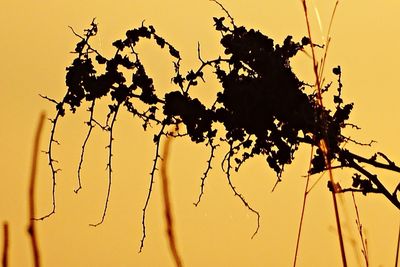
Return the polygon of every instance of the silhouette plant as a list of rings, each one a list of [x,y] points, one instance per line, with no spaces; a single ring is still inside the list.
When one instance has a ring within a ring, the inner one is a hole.
[[[224,49],[224,54],[211,60],[202,60],[198,46],[199,67],[184,74],[180,67],[181,57],[179,51],[158,33],[153,26],[143,25],[127,31],[125,37],[114,42],[115,52],[114,57],[106,58],[89,43],[99,30],[94,19],[82,36],[72,30],[79,39],[74,52],[77,56],[66,70],[67,90],[63,100],[57,101],[46,96],[41,96],[54,103],[56,108],[55,118],[51,119],[52,125],[47,153],[53,181],[53,208],[48,214],[38,219],[43,219],[55,213],[56,207],[55,195],[56,177],[58,171],[53,153],[53,144],[58,143],[55,137],[58,120],[69,112],[75,113],[84,101],[89,103],[88,131],[83,144],[77,173],[78,181],[77,193],[81,188],[81,172],[86,145],[95,126],[108,132],[108,190],[102,217],[95,227],[104,221],[112,184],[112,155],[115,123],[119,112],[123,109],[142,121],[144,131],[150,126],[157,126],[158,133],[154,135],[155,151],[150,177],[148,192],[143,209],[142,218],[143,233],[140,246],[142,251],[146,234],[146,216],[158,163],[160,159],[160,144],[163,136],[188,137],[193,143],[202,143],[210,148],[210,154],[204,174],[201,178],[200,193],[194,206],[199,204],[204,193],[205,180],[211,169],[215,151],[222,143],[226,143],[229,148],[220,164],[234,193],[248,209],[257,216],[257,226],[253,237],[259,229],[260,215],[231,182],[231,171],[238,171],[246,161],[256,156],[263,156],[277,175],[277,183],[281,181],[284,167],[294,160],[295,152],[302,143],[315,147],[311,162],[310,174],[321,173],[328,169],[327,162],[338,161],[338,168],[349,168],[355,171],[351,187],[345,189],[329,180],[328,188],[335,193],[348,192],[359,192],[365,195],[373,193],[382,195],[400,210],[398,194],[400,185],[392,192],[382,183],[380,178],[365,167],[388,170],[399,174],[400,168],[384,154],[379,152],[370,157],[360,156],[343,147],[344,142],[359,143],[342,133],[343,128],[356,126],[348,122],[353,103],[345,103],[342,97],[341,66],[332,69],[337,78],[337,94],[333,96],[334,109],[330,110],[321,104],[322,94],[332,89],[332,82],[317,92],[310,84],[300,80],[291,68],[290,61],[298,52],[310,47],[318,47],[306,36],[297,42],[289,35],[282,44],[275,44],[273,39],[256,30],[236,25],[231,15],[224,9],[226,16],[213,18],[215,28],[221,35],[220,43]],[[143,39],[150,39],[161,49],[167,50],[173,59],[174,75],[171,80],[176,89],[161,95],[157,91],[142,62],[135,46]],[[213,104],[209,107],[191,95],[191,88],[197,85],[200,80],[205,82],[204,72],[208,67],[216,76],[221,87],[216,93]],[[100,124],[94,115],[98,99],[108,99],[109,111],[104,124]],[[167,128],[179,126],[183,131],[168,133]],[[105,72],[98,71],[104,67]]]

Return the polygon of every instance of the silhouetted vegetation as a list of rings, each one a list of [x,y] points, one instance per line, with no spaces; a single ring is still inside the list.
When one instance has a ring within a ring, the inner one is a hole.
[[[58,171],[52,147],[57,142],[55,136],[58,122],[61,117],[72,114],[86,102],[90,104],[87,136],[84,141],[78,169],[78,192],[81,187],[80,174],[86,146],[94,127],[99,127],[108,132],[108,190],[103,214],[100,221],[92,226],[100,225],[105,219],[112,181],[113,132],[118,114],[122,111],[129,112],[142,121],[144,130],[157,126],[158,132],[153,139],[155,144],[154,161],[151,171],[148,193],[142,213],[143,236],[140,246],[142,250],[146,233],[146,212],[151,195],[154,178],[160,158],[160,142],[165,136],[190,138],[192,142],[202,144],[210,148],[210,155],[204,175],[201,179],[201,192],[195,206],[199,204],[204,191],[205,180],[212,166],[215,150],[224,142],[229,147],[221,164],[233,192],[251,212],[257,216],[257,233],[259,226],[260,215],[237,189],[230,180],[232,171],[238,171],[245,162],[257,156],[264,157],[280,182],[286,165],[291,164],[300,145],[307,144],[315,147],[310,174],[325,172],[332,161],[337,161],[336,168],[349,168],[354,170],[351,187],[345,189],[329,180],[328,188],[335,193],[353,192],[381,194],[400,210],[400,203],[397,195],[400,185],[392,192],[382,183],[380,178],[371,169],[383,169],[398,173],[400,169],[389,157],[380,152],[367,157],[356,154],[343,147],[346,142],[360,143],[343,134],[342,130],[347,127],[358,127],[348,122],[354,103],[346,103],[342,97],[342,71],[339,65],[332,70],[337,80],[318,90],[312,85],[300,80],[291,68],[290,61],[298,53],[308,48],[319,48],[307,37],[295,41],[290,35],[280,44],[259,31],[238,25],[225,9],[226,16],[213,18],[215,28],[221,35],[220,43],[225,53],[211,60],[202,59],[200,45],[198,49],[199,67],[184,73],[180,68],[181,57],[179,51],[158,33],[154,27],[143,24],[137,28],[128,30],[125,37],[114,42],[115,52],[114,57],[106,58],[89,42],[97,33],[97,23],[93,20],[89,28],[81,35],[73,31],[79,40],[75,48],[76,57],[66,71],[66,82],[67,90],[64,98],[59,101],[43,96],[55,104],[56,113],[52,120],[52,128],[47,153],[53,181],[53,206],[51,212],[38,219],[43,219],[54,213],[56,208],[55,195],[56,176]],[[176,89],[161,95],[154,86],[153,80],[147,73],[136,46],[143,39],[152,40],[160,48],[169,53],[173,60],[174,76],[170,79]],[[209,107],[191,95],[191,88],[206,80],[204,72],[206,68],[215,75],[221,87],[215,93],[213,104]],[[107,99],[109,110],[103,125],[94,116],[98,99]],[[322,95],[329,90],[336,90],[331,111],[322,104]],[[166,129],[179,126],[180,132],[171,133]]]

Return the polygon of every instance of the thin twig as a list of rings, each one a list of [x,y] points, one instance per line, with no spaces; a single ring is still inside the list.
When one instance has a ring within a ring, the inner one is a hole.
[[[320,77],[318,71],[318,63],[316,57],[311,31],[311,27],[309,21],[308,14],[308,10],[306,0],[302,0],[303,8],[305,16],[308,34],[309,39],[311,44],[312,57],[313,63],[313,68],[315,76],[317,89],[317,95],[318,105],[323,106],[322,97],[322,92],[321,88]]]
[[[48,163],[50,167],[52,176],[52,210],[44,216],[37,218],[31,217],[35,220],[43,220],[49,217],[54,214],[55,214],[56,210],[56,175],[61,169],[55,167],[53,164],[59,162],[53,158],[53,145],[54,143],[58,145],[60,145],[60,143],[56,140],[55,139],[55,133],[58,120],[60,118],[61,114],[61,112],[59,108],[54,119],[50,119],[52,126],[49,143],[48,146],[48,151],[47,149],[46,153],[48,156]]]
[[[366,266],[367,267],[369,266],[368,253],[366,243],[367,241],[363,234],[363,228],[359,215],[358,207],[356,203],[355,197],[353,191],[352,193],[352,197],[354,206],[356,213],[356,223],[359,234],[360,240],[361,238],[362,250],[361,249],[362,253],[363,254]]]
[[[87,124],[89,127],[89,129],[86,136],[81,148],[81,152],[80,159],[78,166],[77,174],[78,182],[78,187],[73,191],[76,193],[77,193],[82,189],[81,178],[81,172],[82,166],[84,159],[84,155],[86,146],[89,139],[92,131],[95,125],[93,122],[94,121],[93,117],[95,104],[95,100],[93,100],[92,103],[91,107],[89,108],[90,116],[89,120],[87,123]]]
[[[194,203],[193,203],[196,207],[198,206],[204,193],[204,191],[205,181],[207,177],[209,172],[212,168],[211,163],[212,163],[212,159],[215,157],[214,153],[218,145],[214,145],[213,143],[213,139],[210,139],[208,144],[209,144],[211,148],[210,152],[210,156],[208,160],[207,161],[207,167],[201,178],[200,195],[199,193],[198,200]]]
[[[337,200],[336,195],[337,194],[336,190],[332,190],[332,197],[334,206],[335,218],[336,222],[340,248],[343,267],[347,267],[347,261],[345,252],[343,236],[340,219]],[[321,142],[320,146],[322,151],[323,151],[325,160],[325,164],[327,167],[329,174],[329,180],[332,184],[336,184],[334,182],[333,173],[331,165],[331,161],[328,157],[328,146],[325,141],[326,140],[321,140]]]
[[[225,172],[227,177],[228,183],[234,193],[234,196],[236,196],[240,199],[247,209],[248,209],[255,214],[256,214],[257,218],[257,226],[255,231],[251,237],[252,239],[257,234],[260,227],[260,216],[259,212],[252,208],[249,204],[245,199],[242,194],[241,194],[237,191],[235,186],[233,184],[231,178],[230,171],[232,167],[231,164],[231,158],[233,153],[232,150],[232,143],[230,143],[230,149],[226,157],[227,164],[227,168]]]
[[[150,174],[150,181],[148,189],[148,191],[146,199],[145,204],[142,210],[142,237],[140,243],[139,253],[141,252],[144,246],[144,242],[146,237],[146,214],[148,205],[150,200],[154,182],[154,178],[157,167],[158,159],[160,158],[159,151],[160,144],[161,140],[161,136],[164,134],[165,124],[163,124],[159,133],[153,137],[156,144],[155,155],[155,157],[153,161],[153,165]]]
[[[35,221],[31,218],[35,218],[35,187],[37,168],[38,156],[40,149],[40,139],[45,119],[45,114],[43,111],[40,115],[40,117],[36,131],[34,142],[34,145],[32,157],[32,161],[28,196],[29,202],[29,219],[28,232],[30,237],[32,248],[34,264],[35,267],[40,267],[40,256],[37,238],[35,228]]]
[[[218,58],[218,59],[211,60],[207,61],[203,61],[201,58],[200,60],[202,63],[195,73],[197,77],[198,76],[200,76],[197,74],[200,74],[204,67],[205,68],[206,66],[210,66],[213,64],[219,64],[222,62],[229,62],[229,60],[227,59]],[[194,84],[190,82],[189,82],[186,87],[186,88],[183,92],[185,93],[183,94],[188,94],[190,87]],[[205,80],[202,77],[203,81]]]
[[[221,3],[216,0],[211,0],[209,1],[214,2],[221,7],[222,10],[224,11],[231,21],[231,23],[234,27],[235,25],[234,20],[233,18],[227,10]]]
[[[39,94],[40,97],[49,101],[57,105],[58,104],[59,104],[57,101],[47,96],[46,96]]]
[[[314,146],[311,146],[311,150],[310,157],[309,166],[307,174],[305,187],[303,197],[303,201],[300,219],[298,233],[296,242],[296,246],[294,258],[293,267],[295,267],[297,262],[297,257],[299,248],[300,240],[302,229],[304,218],[305,209],[307,201],[307,197],[309,192],[308,188],[310,179],[310,171],[312,167],[312,159],[314,151]]]
[[[327,56],[329,48],[330,42],[331,42],[331,38],[330,34],[332,26],[336,12],[339,2],[339,0],[336,1],[336,2],[331,16],[327,34],[327,40],[324,47],[325,47],[324,55],[322,59],[322,63],[320,67],[319,77],[323,77],[324,70],[326,63]]]

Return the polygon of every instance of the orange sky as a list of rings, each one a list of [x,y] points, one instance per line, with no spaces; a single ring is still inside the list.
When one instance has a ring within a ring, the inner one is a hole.
[[[125,35],[125,31],[140,24],[144,19],[181,52],[184,70],[197,66],[197,42],[201,42],[203,58],[213,58],[221,51],[218,45],[219,35],[214,31],[212,17],[225,15],[218,6],[206,0],[196,1],[112,1],[29,1],[5,1],[0,11],[0,50],[2,63],[0,67],[0,87],[2,123],[0,130],[0,143],[3,152],[1,161],[0,220],[10,222],[10,266],[31,266],[32,258],[26,231],[28,181],[33,135],[40,112],[44,109],[49,117],[54,115],[54,107],[39,97],[39,93],[59,100],[65,93],[65,69],[74,57],[71,52],[77,40],[68,27],[80,32],[96,17],[100,31],[93,44],[106,55],[112,55],[111,42]],[[107,216],[104,224],[96,228],[87,226],[100,220],[106,191],[107,135],[96,128],[88,147],[83,173],[83,189],[77,196],[73,191],[76,185],[76,172],[81,146],[85,136],[87,115],[83,110],[74,115],[68,113],[60,122],[56,139],[62,142],[54,151],[61,170],[57,185],[57,211],[54,216],[37,224],[43,266],[173,266],[165,237],[160,183],[158,177],[148,211],[147,229],[148,233],[143,253],[137,254],[141,236],[141,211],[145,200],[154,149],[152,141],[153,132],[142,133],[140,121],[134,120],[127,114],[121,114],[115,129],[114,180]],[[286,168],[282,182],[274,193],[270,192],[275,182],[274,174],[261,158],[250,161],[233,179],[239,190],[261,215],[261,228],[254,240],[250,238],[256,226],[256,219],[233,194],[219,165],[224,147],[217,154],[213,170],[208,178],[202,203],[196,209],[192,203],[197,199],[201,177],[209,152],[201,145],[196,145],[183,138],[172,142],[169,168],[173,209],[175,216],[177,241],[185,266],[291,266],[293,258],[305,180],[303,176],[308,169],[309,147],[300,148],[294,163]],[[350,120],[363,130],[349,133],[360,141],[378,140],[372,149],[350,147],[368,157],[375,151],[383,151],[395,161],[400,163],[400,141],[398,72],[400,40],[399,0],[386,0],[378,3],[370,1],[340,1],[332,32],[333,39],[328,61],[328,70],[337,65],[342,65],[345,101],[356,103]],[[297,266],[340,266],[341,262],[331,197],[324,178],[311,192],[306,212]],[[307,33],[300,0],[266,1],[223,1],[238,24],[258,29],[280,43],[290,33],[297,41]],[[358,205],[369,246],[370,266],[393,266],[399,223],[398,210],[382,197],[357,195]],[[143,61],[161,93],[174,88],[169,80],[173,71],[169,56],[146,43],[142,45]],[[355,218],[350,196],[342,197],[341,208],[349,266],[358,266],[361,260],[359,237],[355,231]],[[335,0],[309,1],[313,32],[316,42],[323,42]],[[40,160],[37,188],[37,212],[42,215],[51,210],[51,176],[44,153]],[[311,60],[300,53],[292,63],[303,79],[311,79]],[[216,85],[208,72],[209,82],[195,92],[206,101]],[[49,122],[44,129],[42,148],[46,150],[50,127]],[[386,173],[381,173],[388,184],[394,185],[395,178]],[[314,7],[318,9],[322,24],[322,32],[317,23]],[[339,181],[351,172],[334,172]]]

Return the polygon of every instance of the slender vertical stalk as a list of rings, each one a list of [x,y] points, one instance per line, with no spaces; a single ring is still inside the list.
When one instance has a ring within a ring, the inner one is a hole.
[[[347,263],[344,245],[343,235],[342,232],[340,218],[339,214],[337,201],[336,196],[336,191],[335,186],[333,191],[332,189],[332,195],[334,207],[335,217],[336,222],[337,226],[337,230],[339,239],[341,255],[343,267],[347,267]],[[334,185],[333,173],[332,172],[331,164],[330,160],[326,160],[326,163],[328,168],[330,180],[333,185]]]
[[[183,265],[177,248],[174,230],[174,226],[172,210],[169,192],[169,184],[168,179],[167,168],[169,152],[171,137],[167,137],[164,146],[163,157],[163,162],[161,166],[162,189],[165,214],[166,226],[167,235],[171,252],[174,260],[177,267],[182,267]]]
[[[7,222],[4,222],[3,227],[4,238],[3,245],[2,262],[2,266],[4,267],[8,267],[8,261],[9,243],[9,227]]]
[[[315,52],[314,45],[311,32],[311,28],[309,20],[308,11],[306,0],[302,0],[302,3],[304,11],[307,28],[309,38],[311,45],[312,56],[313,62],[313,70],[315,75],[317,92],[317,104],[323,108],[322,94],[321,83],[321,77],[319,76],[318,65]],[[340,220],[337,201],[336,196],[336,190],[332,190],[332,196],[338,235],[339,239],[341,255],[343,267],[347,267],[347,263],[344,246],[343,237]],[[320,140],[319,146],[322,151],[324,155],[325,160],[325,164],[329,172],[329,177],[332,185],[336,184],[334,182],[332,170],[331,163],[329,156],[329,145],[325,137],[324,139]],[[336,5],[335,8],[336,11]]]
[[[395,265],[393,266],[398,267],[399,261],[400,240],[400,224],[399,226],[399,231],[397,243],[396,254],[395,261]]]
[[[312,56],[313,64],[313,70],[315,74],[317,93],[317,95],[318,105],[323,106],[322,98],[322,94],[320,78],[318,71],[318,64],[315,53],[314,46],[312,39],[311,27],[309,22],[308,11],[306,0],[302,0],[303,7],[307,26],[308,35],[311,45]]]
[[[40,149],[40,138],[43,126],[45,119],[45,112],[41,112],[39,122],[37,127],[34,141],[34,145],[33,149],[31,171],[30,178],[29,193],[28,197],[29,201],[29,216],[30,222],[28,227],[28,231],[31,241],[33,255],[34,265],[36,267],[40,267],[40,256],[37,238],[35,228],[35,185],[37,168],[37,164],[38,156]]]
[[[297,258],[299,247],[301,234],[304,218],[305,209],[307,200],[308,192],[309,192],[308,189],[310,178],[310,172],[312,164],[311,160],[313,155],[314,149],[314,148],[315,147],[311,146],[310,160],[305,188],[303,197],[303,201],[299,226],[296,244],[296,246],[294,258],[293,267],[295,267],[297,262]]]
[[[351,192],[354,206],[356,214],[356,221],[357,227],[361,241],[362,249],[362,254],[363,254],[366,266],[367,267],[369,266],[368,253],[367,249],[366,240],[364,237],[363,233],[363,229],[360,218],[357,204],[355,199],[354,192]]]

